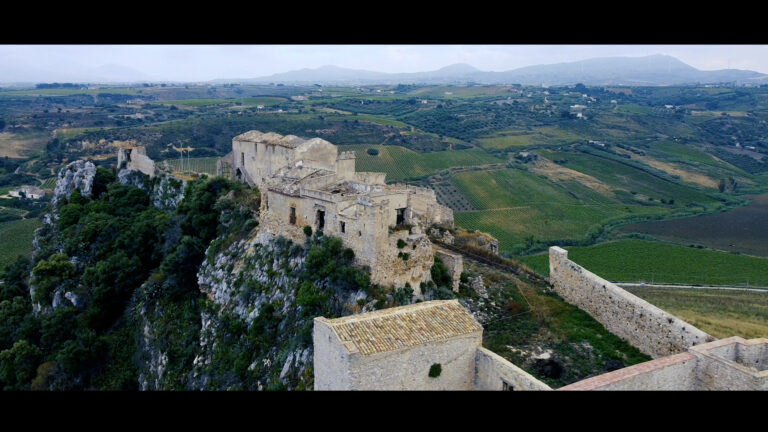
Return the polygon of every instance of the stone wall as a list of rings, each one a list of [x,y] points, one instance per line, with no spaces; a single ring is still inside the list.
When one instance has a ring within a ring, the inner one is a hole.
[[[715,340],[712,336],[635,296],[612,283],[595,275],[567,258],[567,251],[558,247],[550,247],[550,281],[555,291],[567,301],[588,313],[612,333],[626,340],[641,351],[655,358],[685,351],[688,347]]]
[[[696,371],[697,389],[702,390],[768,390],[768,339],[764,338],[759,339],[745,340],[739,337],[731,337],[700,346],[693,347],[689,350],[699,360]]]
[[[454,253],[435,247],[434,249],[434,253],[448,269],[452,277],[452,290],[458,293],[461,273],[463,272],[463,259],[462,255]]]
[[[551,390],[551,387],[538,380],[523,370],[491,351],[484,348],[478,348],[476,354],[474,390],[503,390],[505,383],[510,386],[509,390]]]
[[[482,340],[482,331],[441,341],[428,342],[414,347],[368,355],[362,355],[352,346],[350,351],[342,345],[340,340],[329,326],[325,324],[325,318],[315,318],[313,338],[314,346],[315,390],[472,390],[474,386],[476,351]],[[432,364],[440,364],[442,373],[437,377],[428,377]]]
[[[689,353],[681,353],[631,366],[591,378],[560,388],[559,390],[668,390],[698,390],[695,375],[697,362],[695,356]]]
[[[125,168],[125,169],[139,171],[147,175],[151,178],[155,176],[155,164],[153,160],[147,156],[145,147],[140,146],[129,148],[118,148],[118,169]]]

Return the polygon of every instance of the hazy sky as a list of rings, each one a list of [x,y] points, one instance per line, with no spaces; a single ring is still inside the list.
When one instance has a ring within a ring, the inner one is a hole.
[[[253,78],[291,70],[328,65],[385,72],[417,72],[434,70],[455,63],[467,63],[485,71],[504,71],[531,65],[575,61],[594,57],[663,54],[671,55],[699,69],[708,70],[731,68],[752,70],[768,74],[768,45],[309,45],[13,45],[0,45],[0,82],[37,81],[68,81],[87,80],[96,75],[131,76],[144,80],[199,81],[221,78]],[[133,69],[123,70],[115,65]]]

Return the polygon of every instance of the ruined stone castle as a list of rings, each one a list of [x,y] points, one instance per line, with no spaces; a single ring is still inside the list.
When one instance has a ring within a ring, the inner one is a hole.
[[[434,250],[424,231],[433,224],[453,226],[453,210],[438,204],[433,190],[404,184],[385,184],[385,173],[356,172],[354,152],[339,152],[336,146],[320,138],[302,139],[295,136],[249,131],[234,138],[231,153],[221,160],[221,172],[229,170],[231,177],[259,188],[262,195],[260,214],[260,225],[268,232],[302,243],[306,238],[304,227],[340,238],[345,246],[354,251],[357,263],[371,268],[371,282],[385,286],[403,287],[408,283],[417,297],[421,295],[420,286],[431,279],[430,270],[434,262]]]
[[[437,203],[433,190],[402,184],[385,184],[385,173],[356,172],[354,152],[339,152],[336,146],[319,138],[309,139],[250,131],[233,138],[233,151],[219,162],[219,171],[261,190],[260,224],[264,231],[302,243],[306,240],[305,227],[341,238],[344,245],[354,251],[357,263],[371,268],[371,282],[390,287],[412,286],[416,298],[421,297],[420,286],[431,279],[430,271],[436,254],[451,270],[456,291],[463,257],[434,247],[424,233],[431,226],[453,226],[453,211]],[[319,390],[548,390],[552,388],[500,356],[482,347],[482,325],[456,300],[426,302],[334,319],[316,318],[313,331],[315,388]],[[768,338],[745,340],[737,336],[720,340],[637,297],[568,260],[567,251],[554,246],[550,250],[550,280],[553,290],[603,324],[607,329],[650,356],[653,360],[577,382],[559,390],[768,390]],[[118,151],[118,167],[140,171],[152,177],[161,171],[140,146],[121,146]]]

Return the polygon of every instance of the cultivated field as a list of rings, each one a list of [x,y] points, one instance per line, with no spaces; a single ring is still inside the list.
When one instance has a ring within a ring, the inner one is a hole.
[[[216,157],[188,158],[184,157],[183,164],[184,172],[193,172],[203,174],[207,174],[211,176],[215,176],[217,172],[217,162],[219,158]],[[168,159],[167,161],[174,171],[181,171],[182,163],[181,159]]]
[[[693,284],[744,286],[768,286],[768,259],[688,247],[659,242],[633,239],[609,242],[587,247],[565,247],[569,252],[569,258],[599,276],[612,281],[631,282]],[[549,265],[548,254],[518,258],[536,272],[545,276],[549,276]]]
[[[459,212],[454,215],[457,224],[465,228],[485,231],[498,238],[501,251],[511,251],[523,246],[529,237],[539,240],[548,241],[565,239],[574,240],[583,238],[592,230],[607,222],[623,218],[664,213],[666,209],[662,207],[623,204],[616,199],[605,196],[575,181],[552,182],[541,176],[519,169],[503,169],[505,170],[461,172],[452,179],[458,189],[478,211]]]
[[[588,139],[584,135],[578,134],[568,130],[552,127],[539,127],[526,132],[522,132],[517,128],[498,132],[488,136],[482,137],[477,139],[484,148],[491,150],[507,149],[517,147],[562,145],[563,144]]]
[[[685,244],[695,243],[717,249],[740,252],[753,255],[768,256],[768,198],[768,194],[752,196],[752,203],[748,206],[735,209],[720,213],[680,219],[633,224],[620,228],[626,232],[638,232],[652,235],[660,239],[676,243]]]
[[[14,133],[7,132],[0,132],[0,157],[17,158],[29,157],[45,148],[45,145],[48,140],[48,134],[44,132]]]
[[[42,182],[40,186],[41,190],[42,189],[54,190],[57,182],[57,177],[51,177]]]
[[[424,153],[418,153],[400,146],[366,145],[339,146],[339,151],[357,151],[356,167],[357,171],[387,172],[387,181],[401,180],[420,177],[433,174],[441,170],[457,166],[472,166],[504,162],[503,161],[478,149]],[[379,155],[373,156],[367,153],[368,148],[373,148],[379,151]]]

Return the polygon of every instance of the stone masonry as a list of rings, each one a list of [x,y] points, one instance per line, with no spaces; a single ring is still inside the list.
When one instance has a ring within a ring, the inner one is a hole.
[[[425,229],[434,224],[453,225],[453,214],[450,209],[438,204],[433,190],[404,184],[385,184],[385,173],[355,172],[355,152],[339,152],[336,146],[320,138],[306,140],[290,135],[250,131],[233,138],[233,150],[224,160],[234,178],[259,188],[262,194],[261,227],[273,234],[283,236],[301,244],[307,239],[303,230],[305,226],[342,239],[344,246],[354,250],[357,264],[370,267],[372,282],[385,286],[402,287],[409,283],[417,297],[421,297],[420,285],[431,280],[430,269],[434,262],[432,244],[424,233]]]
[[[134,170],[139,171],[147,175],[151,178],[156,175],[156,169],[154,161],[147,156],[145,146],[137,146],[123,145],[118,147],[118,160],[117,165],[119,170],[124,168],[130,170]]]
[[[635,296],[612,283],[595,275],[567,258],[567,251],[558,247],[550,247],[550,281],[555,291],[570,303],[575,305],[589,314],[614,334],[626,340],[641,351],[655,358],[686,351],[688,347],[712,341],[713,337],[686,322]]]
[[[482,348],[482,327],[457,300],[425,302],[329,320],[322,317],[314,318],[314,365],[316,390],[500,390],[505,386],[521,390],[546,390],[550,388],[502,358]],[[429,376],[435,365],[439,365],[439,375]]]

